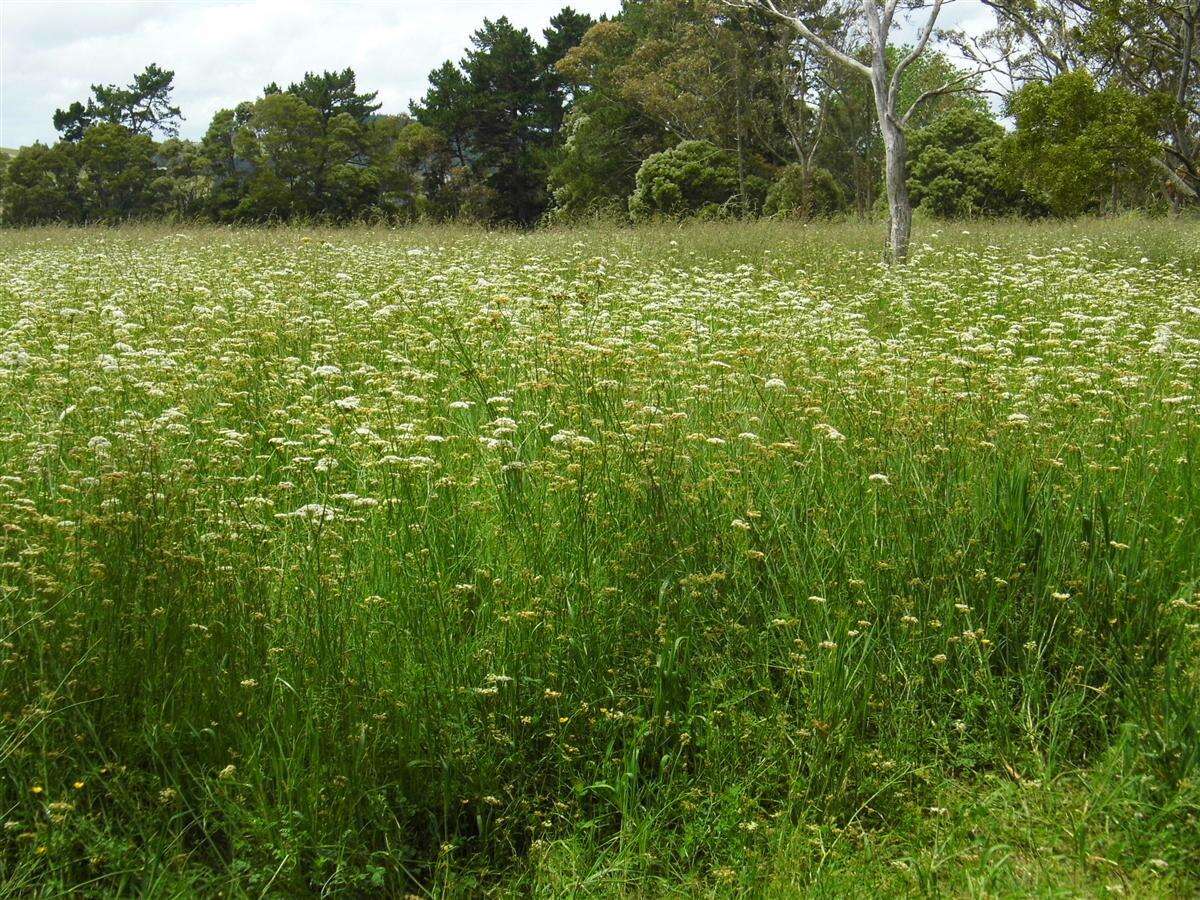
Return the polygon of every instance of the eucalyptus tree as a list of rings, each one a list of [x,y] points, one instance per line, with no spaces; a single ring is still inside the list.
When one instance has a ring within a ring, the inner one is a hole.
[[[870,85],[875,112],[884,146],[884,175],[889,211],[888,252],[892,261],[903,261],[908,254],[912,225],[912,207],[906,183],[908,157],[906,131],[911,118],[920,106],[934,97],[970,87],[979,72],[965,72],[921,93],[903,108],[902,81],[904,74],[922,55],[929,45],[946,0],[932,0],[931,4],[916,0],[833,0],[830,4],[865,33],[868,51],[865,60],[850,49],[837,46],[813,27],[809,3],[800,8],[786,0],[725,0],[727,5],[760,10],[792,27],[802,40],[835,62],[860,75]],[[896,34],[906,22],[908,11],[923,14],[916,41],[901,55],[894,54]]]

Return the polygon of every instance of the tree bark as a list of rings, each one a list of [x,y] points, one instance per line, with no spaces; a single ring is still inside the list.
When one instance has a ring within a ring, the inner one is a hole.
[[[889,213],[887,254],[891,262],[902,262],[907,259],[912,227],[912,210],[907,185],[907,141],[904,128],[896,114],[895,91],[889,82],[886,60],[886,42],[882,34],[875,42],[871,81],[885,154],[885,184]]]
[[[913,213],[907,186],[907,139],[903,129],[889,118],[884,119],[885,177],[889,211],[888,254],[892,261],[901,262],[907,259],[911,237]]]
[[[746,171],[743,132],[742,93],[742,81],[740,55],[740,48],[735,48],[735,115],[736,145],[740,202],[741,208],[740,213],[742,217],[748,217],[750,210],[749,200],[746,188]]]
[[[1153,157],[1151,162],[1167,176],[1167,194],[1172,206],[1173,212],[1178,213],[1187,199],[1193,202],[1200,200],[1200,196],[1184,179],[1179,172],[1173,169],[1166,161],[1159,157]]]

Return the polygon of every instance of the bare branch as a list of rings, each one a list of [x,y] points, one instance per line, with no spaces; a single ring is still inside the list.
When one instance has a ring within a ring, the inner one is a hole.
[[[899,1],[900,0],[887,0],[884,11],[883,20],[886,28],[890,29]]]
[[[954,82],[948,82],[937,88],[928,90],[919,95],[899,120],[901,126],[906,127],[915,111],[926,102],[936,97],[958,92],[962,88],[963,80],[959,79]]]
[[[1047,43],[1041,36],[1037,27],[1027,18],[1010,4],[999,0],[980,0],[983,4],[993,9],[999,17],[1007,20],[1016,26],[1025,36],[1036,44],[1043,58],[1050,61],[1060,74],[1068,72],[1070,67],[1062,56],[1053,51]]]
[[[1169,182],[1174,185],[1176,189],[1193,200],[1200,199],[1200,195],[1165,161],[1158,157],[1153,157],[1152,162],[1166,174]]]
[[[889,93],[894,97],[898,91],[901,77],[906,69],[921,56],[927,46],[943,5],[943,0],[935,0],[932,9],[916,43],[911,52],[898,63],[894,71],[890,82]]]
[[[885,27],[875,0],[861,0],[862,15],[866,23],[873,47],[876,53],[876,59],[881,58],[887,43],[887,35],[890,28],[890,19]]]
[[[790,25],[807,41],[831,58],[855,70],[867,78],[871,77],[870,67],[833,46],[805,24],[799,16],[792,16],[785,13],[778,7],[776,0],[723,0],[725,5],[736,8],[747,9],[757,8]]]

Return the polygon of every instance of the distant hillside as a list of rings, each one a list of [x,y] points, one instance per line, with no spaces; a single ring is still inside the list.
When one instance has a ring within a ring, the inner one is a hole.
[[[13,148],[0,147],[0,154],[7,156],[15,156],[18,151]]]

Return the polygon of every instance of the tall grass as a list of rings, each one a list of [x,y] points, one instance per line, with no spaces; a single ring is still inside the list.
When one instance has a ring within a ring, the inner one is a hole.
[[[468,230],[34,232],[0,237],[0,703],[0,874],[14,890],[469,893],[490,889],[651,893],[688,882],[701,891],[789,892],[819,883],[826,855],[781,876],[774,861],[806,834],[887,834],[936,802],[941,788],[1000,779],[1049,785],[1101,771],[1153,825],[1155,860],[1187,880],[1200,875],[1195,825],[1200,706],[1196,645],[1199,602],[1200,231],[1192,225],[1132,221],[1075,225],[927,226],[911,266],[885,269],[874,230],[773,225],[492,234]]]

